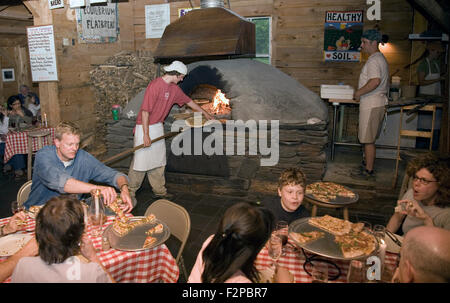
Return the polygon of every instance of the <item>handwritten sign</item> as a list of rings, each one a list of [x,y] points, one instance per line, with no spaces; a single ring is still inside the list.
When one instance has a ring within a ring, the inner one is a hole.
[[[327,11],[325,19],[324,50],[324,61],[351,62],[356,62],[360,61],[360,54],[359,47],[361,43],[361,39],[363,27],[363,11]]]
[[[49,8],[51,9],[62,8],[64,7],[64,1],[62,0],[48,0],[49,4]]]
[[[145,21],[146,39],[153,38],[161,38],[167,25],[171,24],[170,23],[170,5],[168,2],[167,4],[147,5],[145,7]]]
[[[43,26],[27,27],[27,32],[32,80],[33,82],[46,81],[58,81],[58,76],[56,62],[56,58],[53,25]]]
[[[118,21],[118,8],[117,3],[109,3],[105,5],[93,6],[87,6],[83,8],[78,8],[76,12],[77,20],[77,29],[79,37],[79,43],[107,43],[116,42],[119,30]]]

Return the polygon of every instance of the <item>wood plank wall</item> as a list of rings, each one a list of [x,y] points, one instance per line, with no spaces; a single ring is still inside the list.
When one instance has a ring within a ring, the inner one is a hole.
[[[362,10],[366,13],[368,6],[365,0],[264,0],[230,0],[230,9],[243,17],[272,16],[272,64],[284,72],[288,74],[313,91],[319,93],[321,84],[336,84],[340,82],[351,85],[356,87],[360,71],[367,57],[363,55],[361,63],[349,63],[323,62],[323,48],[325,12],[331,10]],[[409,70],[403,67],[410,63],[411,43],[408,39],[408,34],[411,33],[413,12],[406,0],[382,0],[381,5],[381,20],[377,23],[382,32],[390,36],[390,48],[383,51],[389,63],[391,73],[397,72],[396,75],[401,77],[405,85],[409,80]],[[143,49],[154,51],[158,44],[159,39],[145,39],[145,5],[165,3],[165,0],[135,0],[135,39],[136,49]],[[178,18],[178,9],[190,7],[189,1],[170,2],[172,22]],[[372,28],[376,25],[376,21],[368,21],[365,13],[364,18],[364,25],[365,29]],[[200,6],[200,0],[192,0],[193,6]],[[225,0],[225,7],[229,7]]]

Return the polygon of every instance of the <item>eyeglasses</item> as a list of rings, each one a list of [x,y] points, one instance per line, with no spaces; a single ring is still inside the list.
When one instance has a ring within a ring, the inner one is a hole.
[[[422,178],[417,177],[419,176],[414,176],[413,179],[413,181],[419,181],[419,183],[423,185],[427,185],[433,182],[439,182],[434,180],[429,180]]]

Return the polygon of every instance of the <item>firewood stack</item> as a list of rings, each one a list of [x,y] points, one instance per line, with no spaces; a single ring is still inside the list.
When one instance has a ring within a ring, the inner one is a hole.
[[[150,52],[131,52],[123,51],[109,58],[90,72],[91,82],[95,90],[96,100],[95,110],[97,119],[96,128],[96,136],[95,141],[97,146],[105,146],[105,139],[107,131],[107,124],[108,120],[112,120],[112,112],[111,114],[112,105],[117,104],[124,108],[133,97],[146,88],[150,81],[156,78],[157,70],[157,66],[154,62],[154,58]]]

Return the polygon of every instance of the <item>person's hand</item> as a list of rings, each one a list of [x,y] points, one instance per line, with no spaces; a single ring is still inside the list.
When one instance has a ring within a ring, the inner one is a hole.
[[[88,236],[84,235],[83,235],[80,246],[80,251],[82,255],[92,262],[100,263],[100,261],[96,253],[96,250],[92,243],[92,242]]]
[[[96,187],[101,190],[100,191],[104,199],[104,202],[107,206],[108,205],[114,201],[115,199],[116,201],[117,195],[116,191],[113,187],[105,186],[100,186]]]
[[[24,117],[24,111],[22,109],[18,109],[17,111],[16,109],[16,114],[22,117]]]
[[[121,196],[123,202],[127,204],[123,210],[125,213],[129,213],[133,208],[131,196],[130,197],[129,191],[127,186],[123,186],[122,189],[120,196]]]
[[[24,226],[25,226],[26,214],[22,211],[13,215],[9,221],[4,228],[3,231],[5,235],[13,233],[19,230]]]
[[[417,218],[421,220],[423,220],[425,225],[433,225],[432,220],[432,219],[423,209],[417,202],[413,200],[414,201],[409,201],[409,203],[407,206],[406,211],[407,215],[409,215]]]
[[[39,249],[38,244],[35,237],[34,236],[31,240],[26,243],[24,247],[17,252],[16,252],[15,256],[22,257],[29,257],[38,255]]]
[[[392,278],[391,283],[400,283],[399,272],[399,267],[397,267],[394,273]]]
[[[275,270],[274,279],[274,283],[294,283],[294,277],[292,274],[287,268],[283,267],[277,265]]]
[[[359,90],[357,90],[354,92],[353,99],[353,100],[358,101],[360,100],[360,96],[361,96],[359,92]]]
[[[144,147],[149,147],[152,143],[151,139],[150,139],[149,135],[144,135],[143,138],[144,143]]]

